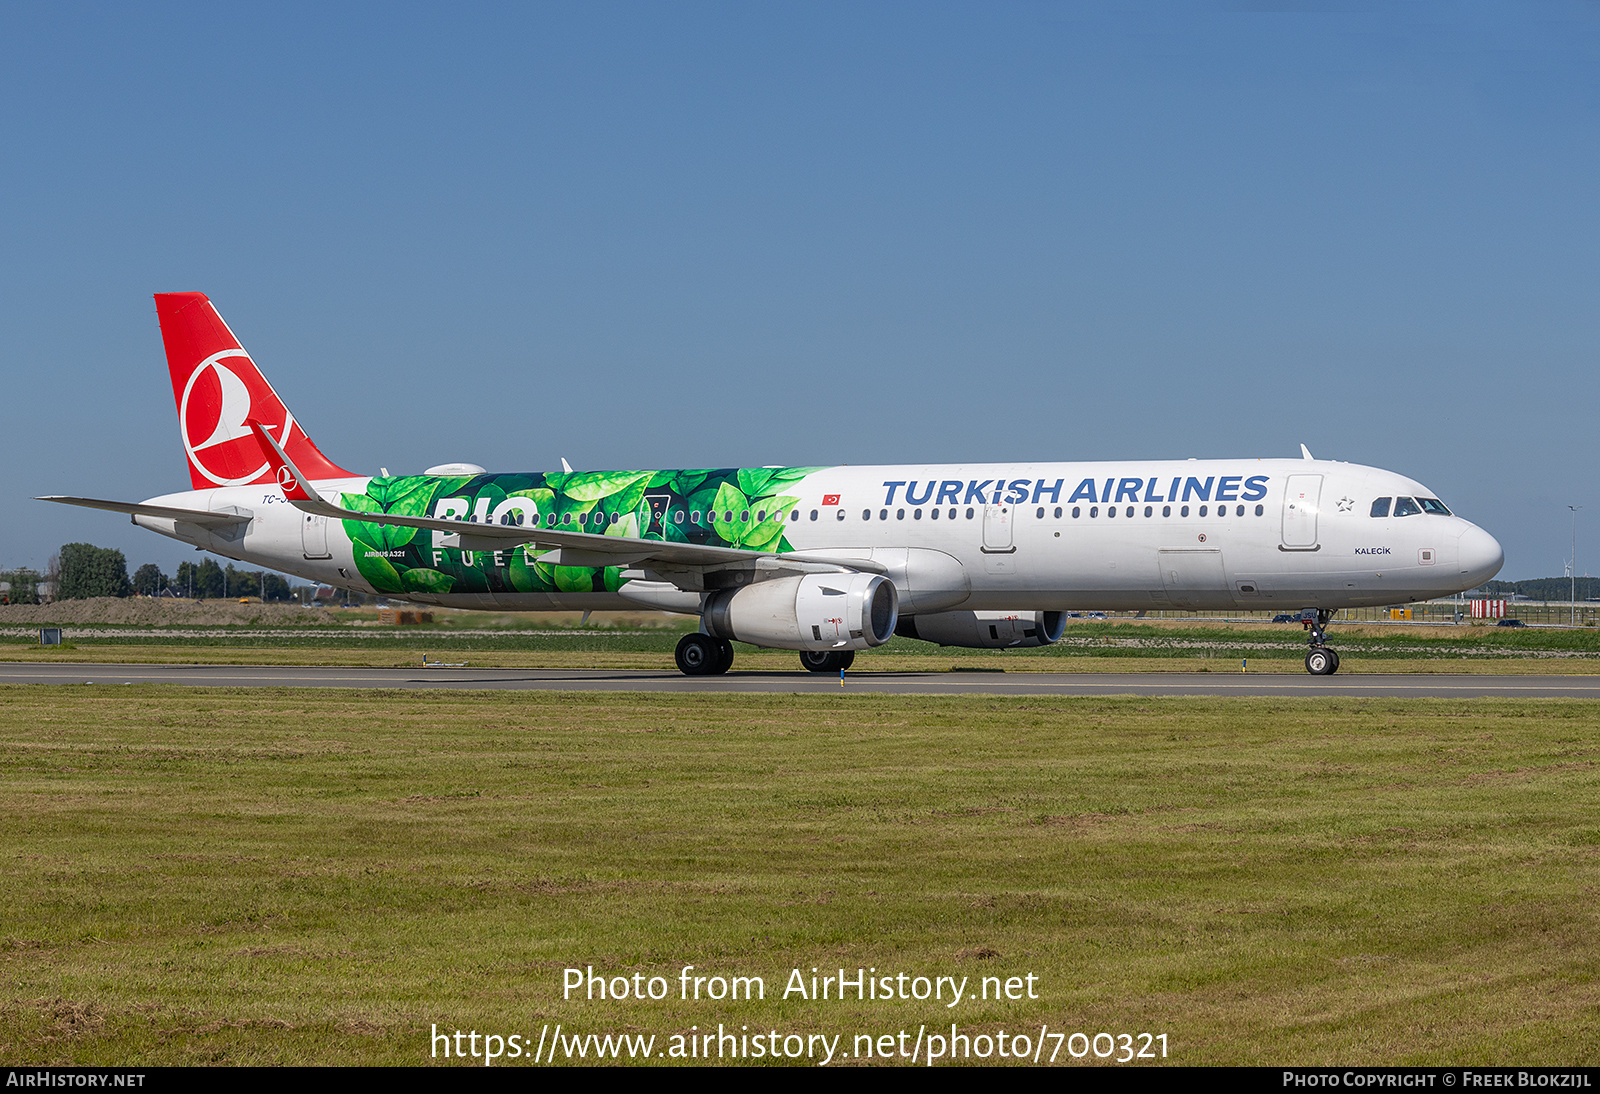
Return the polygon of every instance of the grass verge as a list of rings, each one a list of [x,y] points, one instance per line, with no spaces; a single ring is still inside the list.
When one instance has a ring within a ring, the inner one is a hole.
[[[222,691],[142,687],[0,688],[0,815],[7,898],[0,910],[0,1060],[26,1064],[429,1063],[432,1026],[537,1038],[542,1027],[669,1038],[722,1025],[841,1039],[961,1025],[962,1032],[1165,1032],[1173,1063],[1584,1064],[1600,1053],[1596,769],[1600,705],[1578,701],[1208,700]],[[1038,999],[941,1003],[781,999],[792,969],[965,977],[1034,977]],[[610,976],[661,976],[673,990],[662,1002],[562,1000],[563,969],[590,966]],[[765,1001],[678,1000],[683,965],[704,976],[762,976]]]

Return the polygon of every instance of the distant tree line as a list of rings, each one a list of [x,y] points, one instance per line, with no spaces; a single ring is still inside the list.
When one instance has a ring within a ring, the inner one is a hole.
[[[202,598],[238,598],[251,597],[281,601],[293,599],[288,581],[280,575],[254,570],[239,570],[230,563],[225,569],[209,558],[197,563],[182,562],[170,578],[155,563],[144,564],[129,579],[125,557],[121,551],[82,543],[63,545],[56,561],[58,599],[78,599],[94,597],[167,596]],[[34,600],[39,575],[34,575]]]
[[[0,602],[12,604],[33,604],[39,601],[38,587],[44,579],[42,575],[28,567],[0,573],[0,583],[6,584],[6,589],[0,593]]]
[[[1522,596],[1535,600],[1548,600],[1566,602],[1573,594],[1573,579],[1568,577],[1549,577],[1513,582],[1496,580],[1485,583],[1483,591],[1498,597]],[[1600,578],[1587,576],[1576,578],[1576,596],[1579,601],[1600,598]]]

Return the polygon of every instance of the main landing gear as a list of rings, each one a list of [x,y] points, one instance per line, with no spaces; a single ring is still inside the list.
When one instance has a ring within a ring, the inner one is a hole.
[[[734,651],[730,641],[698,633],[684,635],[677,645],[675,652],[676,665],[681,672],[691,676],[714,675],[726,673],[733,663]]]
[[[1314,675],[1331,675],[1337,672],[1340,662],[1338,652],[1323,645],[1327,625],[1331,620],[1333,611],[1319,608],[1309,625],[1309,650],[1304,661],[1307,671]]]
[[[818,673],[844,671],[852,665],[854,658],[854,651],[803,651],[799,654],[801,663],[807,670]]]

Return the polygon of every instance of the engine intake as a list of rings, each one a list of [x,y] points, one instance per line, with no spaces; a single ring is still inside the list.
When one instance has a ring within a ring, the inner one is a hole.
[[[737,589],[715,591],[707,596],[702,616],[706,631],[714,637],[736,640],[770,648],[820,651],[831,650],[861,650],[881,645],[894,635],[898,616],[898,598],[894,584],[881,576],[859,573],[813,574],[768,580]]]

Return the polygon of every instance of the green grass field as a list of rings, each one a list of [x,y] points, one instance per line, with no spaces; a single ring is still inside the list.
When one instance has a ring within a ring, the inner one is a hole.
[[[5,903],[0,908],[0,1061],[25,1064],[431,1063],[431,1028],[538,1038],[541,1030],[654,1035],[658,1054],[694,1026],[838,1038],[835,1065],[859,1062],[856,1037],[931,1030],[1164,1034],[1172,1063],[1588,1064],[1600,1053],[1600,869],[1596,781],[1600,705],[1575,701],[1158,700],[229,691],[134,687],[0,688]],[[792,968],[971,978],[1034,976],[1039,999],[959,1003],[781,999]],[[562,1000],[563,969],[591,965],[609,975],[661,976],[673,993],[662,1002]],[[763,976],[766,1000],[678,1000],[682,966],[706,976]]]

